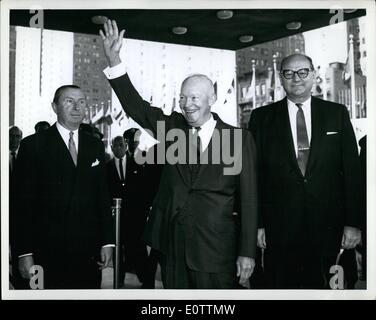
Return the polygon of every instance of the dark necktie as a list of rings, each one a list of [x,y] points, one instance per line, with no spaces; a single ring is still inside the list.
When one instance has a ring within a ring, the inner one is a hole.
[[[199,170],[200,166],[200,159],[202,146],[201,144],[201,140],[199,135],[199,131],[202,129],[199,127],[194,127],[195,131],[196,132],[192,133],[192,143],[194,148],[193,148],[196,152],[197,157],[197,161],[196,163],[194,162],[190,164],[191,171],[195,178]],[[191,130],[194,128],[190,129]]]
[[[16,154],[13,150],[11,153],[10,165],[10,169],[12,173],[13,171],[16,158]]]
[[[122,158],[118,159],[119,163],[118,161],[119,166],[120,176],[120,180],[122,181],[126,180],[124,178],[124,173],[123,169]]]
[[[309,153],[310,148],[309,143],[304,114],[301,103],[297,103],[296,105],[298,108],[296,119],[297,125],[297,138],[298,152],[298,156],[297,158],[299,167],[303,176],[305,175],[306,167],[308,161]]]
[[[72,130],[69,134],[69,144],[68,142],[69,151],[71,155],[73,161],[76,167],[77,163],[77,151],[73,137],[74,132],[73,134]]]

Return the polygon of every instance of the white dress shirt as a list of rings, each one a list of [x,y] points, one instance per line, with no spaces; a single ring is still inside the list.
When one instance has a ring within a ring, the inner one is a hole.
[[[121,162],[123,170],[124,178],[125,180],[126,174],[126,155],[124,155]],[[119,178],[121,178],[120,171],[119,161],[120,159],[116,157],[114,157],[115,161],[115,165],[118,173]]]
[[[69,151],[69,140],[70,136],[69,135],[71,131],[62,126],[59,122],[56,122],[56,126],[59,133],[62,138],[68,149]],[[78,154],[79,143],[78,134],[78,129],[75,130],[71,132],[73,132],[73,140],[75,144],[77,153]]]
[[[201,142],[202,152],[205,151],[209,144],[213,134],[217,121],[215,120],[214,119],[212,114],[211,113],[209,120],[207,120],[204,124],[199,127],[201,128],[198,132]],[[194,134],[196,130],[194,127],[192,130]]]
[[[293,140],[296,157],[298,157],[297,133],[297,124],[296,120],[298,109],[298,108],[295,103],[288,99],[287,99],[290,124]],[[306,126],[309,144],[311,141],[312,128],[311,121],[311,97],[308,98],[310,99],[308,99],[302,103],[302,108],[304,115]]]

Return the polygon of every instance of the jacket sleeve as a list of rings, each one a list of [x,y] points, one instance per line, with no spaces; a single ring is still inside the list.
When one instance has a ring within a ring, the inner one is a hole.
[[[240,213],[240,237],[239,256],[256,257],[257,234],[258,212],[258,202],[256,160],[256,147],[251,133],[245,130],[244,129],[242,148],[242,169],[239,176],[239,191]]]
[[[38,161],[36,157],[37,151],[37,146],[36,139],[27,139],[22,141],[21,141],[14,173],[15,185],[15,192],[12,212],[12,217],[10,217],[11,230],[13,230],[14,235],[12,253],[15,257],[25,254],[34,253],[37,248],[35,246],[34,224],[38,222],[35,216],[38,212],[36,201],[38,194],[38,184],[37,165]]]
[[[117,96],[126,114],[138,123],[142,128],[147,129],[152,131],[154,137],[157,135],[158,121],[162,121],[165,125],[169,117],[163,114],[162,110],[160,108],[152,107],[148,102],[144,101],[132,84],[127,74],[122,76],[111,80],[109,80],[111,85]]]
[[[257,175],[258,197],[259,195],[258,208],[259,215],[258,220],[258,228],[264,228],[263,215],[263,194],[264,190],[263,183],[264,179],[263,178],[263,164],[261,160],[262,150],[262,146],[260,129],[259,120],[260,122],[258,110],[252,111],[248,129],[251,133],[254,139],[254,147],[257,153],[256,171]]]
[[[342,132],[342,171],[344,179],[345,203],[345,226],[351,226],[361,228],[362,222],[361,207],[361,172],[356,139],[347,109],[343,106],[342,113],[342,123],[343,127]]]

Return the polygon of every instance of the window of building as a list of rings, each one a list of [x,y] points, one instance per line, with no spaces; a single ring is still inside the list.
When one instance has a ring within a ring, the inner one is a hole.
[[[266,86],[267,85],[263,84],[261,86],[261,95],[264,95],[262,96],[266,95]]]
[[[367,56],[366,51],[363,51],[363,57],[366,57]]]
[[[256,95],[259,96],[260,94],[260,85],[256,85]]]

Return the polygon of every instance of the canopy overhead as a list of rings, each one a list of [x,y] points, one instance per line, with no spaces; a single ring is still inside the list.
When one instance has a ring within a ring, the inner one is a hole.
[[[44,28],[48,29],[91,34],[97,34],[101,26],[92,22],[92,18],[96,16],[104,16],[117,21],[120,29],[126,29],[126,38],[213,48],[235,50],[266,42],[329,25],[334,14],[327,9],[234,9],[232,18],[221,20],[216,16],[219,9],[201,10],[170,10],[166,9],[150,10],[133,9],[95,10],[87,9],[83,10],[44,10]],[[28,10],[10,10],[10,25],[29,26],[29,22],[32,15]],[[361,9],[353,10],[349,9],[344,12],[344,21],[365,15],[367,10]],[[184,27],[188,29],[185,34],[177,35],[172,32],[172,27]],[[301,22],[301,28],[290,30],[285,26],[292,22]],[[245,43],[239,41],[239,36],[248,35],[253,36],[253,41]]]

